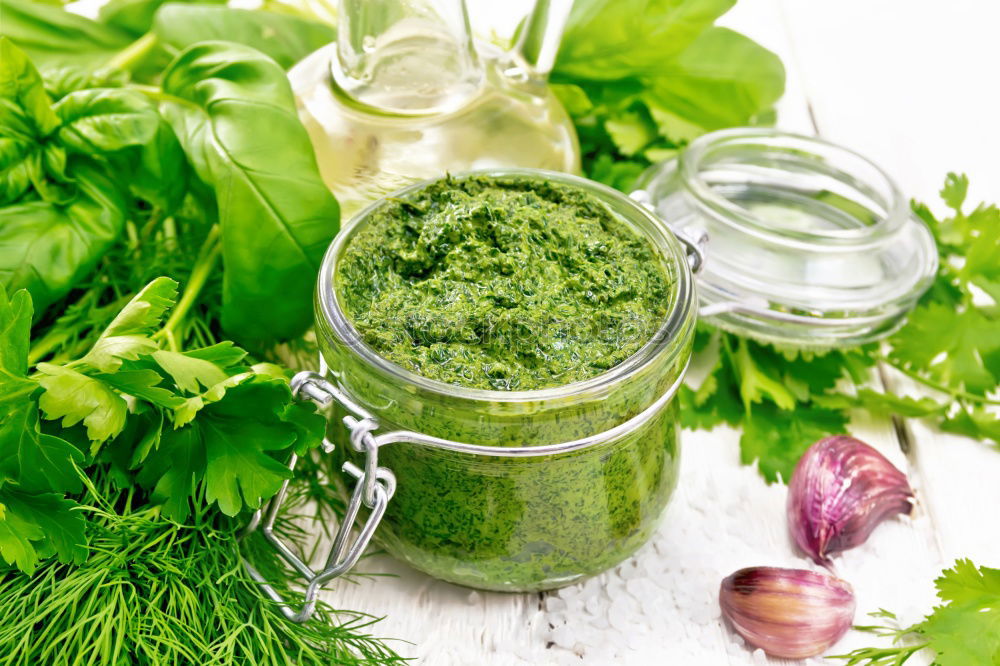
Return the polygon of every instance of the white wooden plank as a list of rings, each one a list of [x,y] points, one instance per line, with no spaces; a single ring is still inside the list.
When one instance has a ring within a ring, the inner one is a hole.
[[[994,81],[1000,61],[996,49],[996,27],[1000,22],[1000,3],[983,0],[956,0],[946,3],[931,0],[783,0],[807,94],[825,137],[852,146],[875,160],[901,181],[910,195],[932,200],[947,170],[966,170],[972,175],[972,197],[1000,200],[1000,129],[997,124],[1000,90]]]
[[[984,73],[996,71],[995,28],[1000,17],[1000,4],[962,0],[944,5],[928,1],[886,0],[876,3],[857,0],[784,0],[798,61],[804,72],[808,95],[820,129],[825,137],[857,148],[885,167],[907,193],[940,209],[937,192],[947,170],[966,171],[971,177],[970,199],[1000,200],[1000,131],[995,120],[1000,94],[995,85],[984,84]],[[981,564],[1000,563],[1000,534],[982,525],[983,512],[1000,505],[1000,455],[985,444],[938,432],[920,421],[907,424],[914,439],[910,458],[918,470],[924,490],[922,500],[937,530],[944,566],[957,557],[972,557]],[[891,373],[894,389],[911,392],[914,386]]]

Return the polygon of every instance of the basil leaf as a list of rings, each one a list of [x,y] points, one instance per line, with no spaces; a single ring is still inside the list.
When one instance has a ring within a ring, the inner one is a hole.
[[[26,193],[32,184],[44,182],[46,159],[42,142],[60,123],[53,110],[39,73],[23,51],[6,38],[0,38],[0,205],[14,201]],[[54,153],[48,161],[60,172],[58,159]]]
[[[741,34],[724,28],[712,27],[705,31],[676,58],[664,64],[657,76],[650,78],[650,90],[642,96],[664,135],[680,138],[693,138],[688,128],[695,125],[705,132],[744,124],[756,115],[772,107],[784,92],[785,71],[780,59],[774,54]]]
[[[45,91],[42,79],[37,70],[24,52],[7,39],[0,38],[0,100],[23,110],[27,118],[33,122],[34,137],[45,137],[60,123],[51,106],[51,101]]]
[[[75,90],[56,103],[55,110],[62,123],[56,135],[62,144],[84,154],[102,153],[116,151],[130,146],[143,145],[151,141],[158,130],[160,119],[155,107],[146,96],[134,91],[118,88]]]
[[[137,38],[148,32],[152,27],[156,13],[168,0],[111,0],[100,8],[98,15],[98,20],[107,25],[125,31]],[[220,4],[224,4],[226,0],[217,0]]]
[[[163,76],[163,90],[179,100],[162,104],[161,111],[173,127],[199,177],[216,190],[222,237],[224,270],[222,324],[237,340],[251,345],[293,337],[306,329],[312,322],[312,294],[314,278],[325,249],[338,230],[339,206],[321,180],[309,139],[298,119],[287,79],[278,64],[253,49],[235,44],[214,42],[197,45],[180,54]]]
[[[83,277],[91,272],[95,264],[121,232],[125,221],[125,204],[115,184],[91,163],[77,158],[68,170],[76,185],[77,196],[67,206],[45,201],[27,201],[0,209],[3,223],[0,227],[0,283],[12,290],[24,288],[29,291],[39,312],[64,295]]]
[[[70,65],[49,65],[40,68],[46,91],[53,100],[58,100],[74,91],[93,88],[121,88],[128,82],[128,73],[121,71],[105,69],[91,70],[86,68]]]
[[[334,40],[336,32],[332,26],[287,14],[226,8],[221,6],[190,4],[167,4],[156,13],[153,30],[160,42],[179,50],[202,41],[224,40],[251,46],[272,58],[286,70],[310,53]]]
[[[129,181],[130,191],[137,197],[153,204],[166,214],[171,214],[181,207],[188,189],[189,171],[183,150],[173,130],[165,120],[159,118],[153,139],[139,147],[126,149],[123,160],[114,162],[118,169],[128,169],[131,174]]]
[[[37,64],[59,64],[92,67],[102,64],[132,41],[131,36],[127,33],[66,11],[59,7],[28,0],[3,0],[0,33],[10,38],[29,54]]]
[[[554,75],[600,81],[610,81],[643,74],[656,75],[665,61],[680,53],[720,16],[735,4],[734,0],[581,0],[575,0],[560,47]]]

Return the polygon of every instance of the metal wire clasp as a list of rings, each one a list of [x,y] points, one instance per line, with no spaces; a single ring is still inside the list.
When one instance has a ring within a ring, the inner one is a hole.
[[[629,195],[630,198],[641,205],[661,221],[681,243],[684,247],[692,273],[698,274],[704,265],[705,257],[705,247],[708,241],[708,235],[703,232],[696,238],[689,237],[687,233],[675,228],[660,217],[653,204],[650,195],[645,189],[633,190]]]
[[[277,602],[284,616],[294,622],[306,622],[315,610],[319,591],[325,583],[348,572],[361,557],[382,517],[396,487],[396,480],[390,469],[378,466],[378,444],[373,433],[380,426],[374,418],[321,375],[311,372],[300,372],[290,382],[295,398],[311,400],[324,407],[336,401],[351,413],[342,419],[350,432],[350,445],[357,451],[365,454],[364,470],[349,461],[344,463],[343,470],[357,480],[321,572],[314,572],[274,531],[274,524],[288,488],[289,480],[285,481],[278,493],[260,510],[256,511],[241,538],[260,529],[282,558],[302,575],[306,583],[303,605],[297,612],[248,560],[242,560],[247,572],[261,587],[267,596]],[[362,503],[370,510],[368,517],[354,537],[354,525]],[[333,450],[333,444],[325,439],[324,450],[327,455]],[[289,462],[289,469],[294,471],[298,458],[293,454]]]

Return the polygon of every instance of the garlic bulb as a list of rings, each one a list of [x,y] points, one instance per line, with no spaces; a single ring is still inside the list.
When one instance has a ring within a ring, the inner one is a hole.
[[[831,436],[816,442],[800,459],[790,480],[787,508],[790,532],[797,545],[817,563],[829,567],[831,554],[854,547],[864,542],[876,526],[886,518],[898,513],[908,514],[912,509],[913,495],[905,475],[872,447],[850,436]]]
[[[843,636],[852,624],[855,608],[855,600],[852,588],[847,582],[829,575],[803,570],[766,567],[752,567],[739,570],[722,581],[719,598],[723,615],[749,644],[762,649],[771,656],[793,659],[801,659],[821,654]]]

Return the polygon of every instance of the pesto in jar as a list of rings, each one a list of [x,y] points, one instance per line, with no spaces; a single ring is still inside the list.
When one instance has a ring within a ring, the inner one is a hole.
[[[675,240],[626,197],[570,176],[529,172],[513,175],[446,178],[405,191],[398,199],[380,201],[361,218],[329,256],[318,293],[317,322],[321,349],[340,388],[376,418],[380,433],[411,431],[452,441],[493,448],[552,446],[593,437],[594,444],[542,455],[517,457],[442,450],[400,438],[378,449],[378,463],[392,471],[398,483],[374,537],[390,554],[436,577],[482,589],[521,591],[552,589],[601,572],[627,558],[651,536],[676,483],[678,462],[677,402],[671,397],[689,360],[694,324],[692,300],[684,288],[683,255]],[[329,432],[339,454],[362,464],[340,423],[346,414],[338,407]],[[373,362],[373,353],[421,376],[445,382],[444,386],[411,381],[388,365]],[[622,373],[607,372],[630,357],[634,362]],[[487,395],[468,388],[494,390]]]
[[[337,267],[336,284],[343,308],[364,341],[383,357],[421,376],[471,388],[501,390],[534,390],[569,384],[602,374],[637,352],[661,326],[669,298],[669,275],[648,240],[631,229],[592,194],[566,186],[511,177],[492,178],[481,176],[441,180],[376,210],[363,229],[353,237]]]

